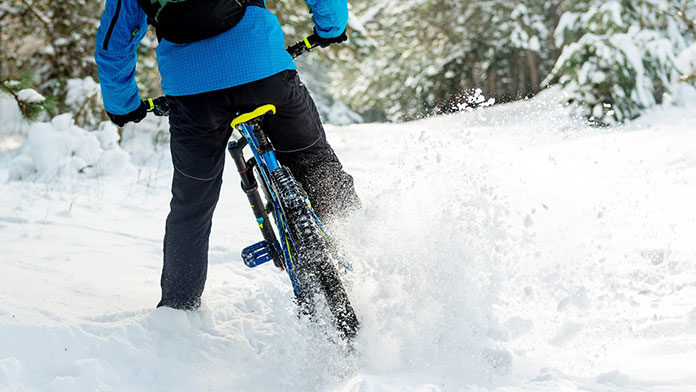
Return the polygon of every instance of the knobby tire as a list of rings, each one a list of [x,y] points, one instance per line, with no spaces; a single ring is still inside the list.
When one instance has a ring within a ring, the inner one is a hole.
[[[335,265],[337,255],[330,241],[319,226],[313,212],[306,202],[307,197],[301,186],[294,178],[287,167],[281,167],[273,172],[272,178],[294,245],[295,254],[292,256],[301,291],[298,301],[301,310],[314,317],[317,296],[323,293],[337,329],[341,333],[342,337],[349,340],[356,336],[359,324]]]

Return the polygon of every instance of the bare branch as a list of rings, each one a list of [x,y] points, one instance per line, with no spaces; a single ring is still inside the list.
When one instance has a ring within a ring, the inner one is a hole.
[[[47,31],[52,31],[51,20],[34,7],[33,3],[32,3],[27,0],[21,0],[22,3],[40,20],[45,27],[46,27]]]

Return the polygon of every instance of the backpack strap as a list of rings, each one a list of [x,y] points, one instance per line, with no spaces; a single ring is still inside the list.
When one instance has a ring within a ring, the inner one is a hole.
[[[265,5],[264,0],[247,0],[246,2],[247,6],[257,6],[263,8],[265,8]]]
[[[161,0],[138,0],[142,8],[148,16],[148,24],[155,26],[158,42],[164,39],[176,43],[189,43],[209,38],[230,30],[242,19],[247,6],[254,6],[265,8],[264,0],[174,0],[164,6],[167,8],[153,9],[153,3]]]

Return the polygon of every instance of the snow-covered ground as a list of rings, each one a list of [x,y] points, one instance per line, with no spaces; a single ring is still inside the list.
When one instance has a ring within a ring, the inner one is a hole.
[[[636,122],[619,128],[594,129],[569,118],[551,91],[532,100],[402,124],[365,124],[327,128],[329,137],[349,172],[353,173],[364,205],[338,234],[355,267],[348,287],[363,326],[353,355],[348,355],[295,316],[288,278],[268,264],[250,271],[240,260],[239,249],[260,239],[234,172],[228,167],[211,237],[209,273],[203,308],[195,313],[153,308],[158,300],[163,228],[168,208],[171,169],[164,144],[155,152],[151,140],[162,127],[153,121],[142,126],[148,134],[126,128],[123,145],[132,163],[119,162],[120,148],[110,144],[112,133],[106,126],[90,142],[62,119],[55,125],[71,135],[63,153],[52,156],[59,171],[38,150],[45,135],[17,150],[18,137],[0,136],[0,391],[620,391],[695,391],[696,382],[696,99],[685,106],[655,109]],[[69,174],[83,164],[82,173]]]

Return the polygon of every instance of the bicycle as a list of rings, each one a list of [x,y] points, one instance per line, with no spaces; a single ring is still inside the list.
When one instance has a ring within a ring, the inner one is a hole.
[[[287,271],[300,312],[314,318],[318,317],[316,306],[322,293],[333,319],[333,323],[343,338],[349,341],[355,337],[359,328],[359,323],[341,280],[337,267],[340,263],[346,270],[350,270],[350,266],[337,251],[332,238],[324,224],[314,212],[308,197],[288,168],[279,164],[271,143],[263,129],[262,123],[264,116],[275,114],[276,109],[272,104],[263,105],[248,113],[239,114],[230,124],[234,131],[227,147],[240,176],[242,189],[246,194],[258,226],[263,236],[263,240],[245,248],[241,252],[242,260],[248,267],[253,268],[272,260],[276,267]],[[312,35],[285,49],[295,58],[317,47],[317,38]],[[159,116],[167,116],[168,110],[165,96],[154,99],[147,99],[148,110]],[[246,160],[243,149],[248,146],[253,156]],[[270,224],[269,215],[274,218],[275,228]],[[264,197],[257,191],[260,184]]]

